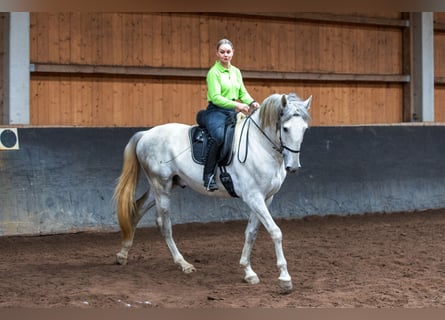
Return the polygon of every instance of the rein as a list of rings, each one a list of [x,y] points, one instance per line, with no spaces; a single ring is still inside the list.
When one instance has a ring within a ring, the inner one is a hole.
[[[274,150],[282,154],[284,149],[289,151],[293,153],[300,153],[300,150],[295,150],[290,148],[286,146],[282,143],[281,134],[281,128],[277,122],[277,130],[279,127],[280,139],[280,146],[277,145],[264,131],[251,117],[253,113],[257,111],[257,109],[255,109],[251,114],[247,116],[246,120],[243,124],[241,131],[240,138],[238,144],[238,159],[241,163],[245,163],[247,159],[248,153],[249,136],[250,128],[250,122],[254,122],[253,123],[272,145]],[[247,120],[249,120],[248,126],[247,126],[245,155],[243,160],[240,159],[240,152],[241,138],[243,134],[246,124],[248,121]]]

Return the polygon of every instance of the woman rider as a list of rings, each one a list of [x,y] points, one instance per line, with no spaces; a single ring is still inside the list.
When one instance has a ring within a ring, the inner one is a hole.
[[[234,113],[239,111],[248,116],[252,108],[258,108],[259,104],[251,97],[245,88],[240,70],[230,63],[234,53],[234,48],[232,43],[227,39],[222,39],[217,44],[216,50],[217,60],[208,72],[206,77],[208,93],[207,94],[208,105],[204,122],[210,136],[208,143],[208,151],[203,175],[204,185],[208,191],[213,191],[218,189],[214,177],[220,148],[224,141],[224,135],[226,119]]]

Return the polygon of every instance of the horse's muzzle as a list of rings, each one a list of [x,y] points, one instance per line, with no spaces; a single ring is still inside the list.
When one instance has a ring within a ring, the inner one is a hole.
[[[298,169],[302,166],[294,167],[288,167],[290,166],[286,167],[286,172],[290,173],[294,173],[298,171]]]

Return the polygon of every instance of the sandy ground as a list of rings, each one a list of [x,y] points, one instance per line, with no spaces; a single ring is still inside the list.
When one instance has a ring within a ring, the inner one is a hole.
[[[127,266],[115,265],[115,254],[120,248],[120,233],[84,233],[29,237],[0,237],[0,307],[37,308],[71,307],[78,308],[221,308],[268,307],[272,308],[329,307],[445,307],[445,209],[414,213],[372,214],[348,216],[329,216],[277,221],[283,232],[283,244],[290,274],[293,278],[294,291],[286,295],[280,294],[278,288],[278,274],[273,246],[268,234],[261,228],[252,256],[252,265],[262,281],[257,285],[249,285],[242,280],[243,274],[239,261],[244,238],[245,221],[222,223],[176,225],[173,229],[175,239],[185,258],[198,269],[194,274],[183,274],[173,262],[162,237],[156,228],[138,228]]]

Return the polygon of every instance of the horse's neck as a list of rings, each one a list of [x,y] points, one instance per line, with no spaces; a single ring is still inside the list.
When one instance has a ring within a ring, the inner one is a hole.
[[[249,148],[254,148],[257,146],[262,150],[263,150],[270,155],[273,155],[277,161],[282,161],[282,157],[280,153],[277,152],[276,148],[279,148],[280,140],[275,129],[273,128],[262,129],[260,126],[259,110],[258,110],[250,116],[250,119],[242,114],[242,116],[238,115],[237,127],[238,133],[244,135],[243,141],[249,144]],[[253,121],[255,123],[249,123],[249,121]],[[248,136],[247,140],[244,139]],[[241,135],[236,135],[239,137]]]
[[[262,128],[260,126],[261,121],[260,120],[259,114],[259,110],[252,115],[252,120],[257,124],[259,128],[256,128],[255,133],[258,134],[260,141],[261,139],[268,140],[266,143],[271,146],[278,146],[280,142],[280,140],[277,134],[277,132],[276,128],[272,127]]]

